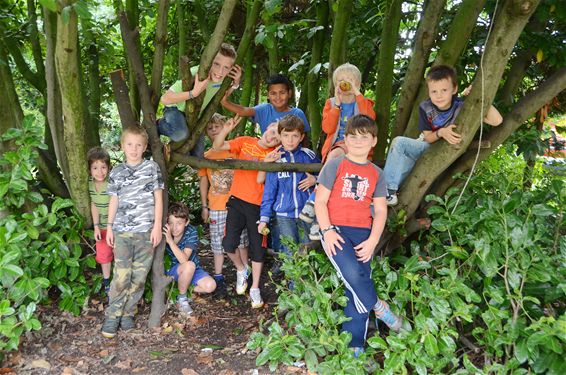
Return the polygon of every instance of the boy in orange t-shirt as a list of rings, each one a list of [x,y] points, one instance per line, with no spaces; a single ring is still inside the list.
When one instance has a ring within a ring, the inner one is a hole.
[[[229,192],[232,185],[234,170],[228,169],[215,169],[205,168],[199,170],[198,174],[200,178],[199,187],[202,206],[202,210],[201,215],[204,222],[208,222],[210,226],[210,241],[214,259],[214,276],[217,286],[215,292],[215,296],[223,298],[227,295],[226,286],[222,271],[224,260],[224,251],[222,245],[222,241],[225,232],[227,212],[226,208],[226,204],[230,196]],[[219,114],[215,113],[209,122],[206,129],[206,133],[212,142],[228,122],[226,117]],[[235,254],[240,257],[243,264],[248,264],[248,243],[247,232],[243,230],[240,239],[240,245]],[[213,160],[218,160],[233,159],[237,156],[229,151],[217,151],[212,149],[205,152],[204,157]]]
[[[257,230],[257,223],[260,217],[260,206],[262,198],[265,178],[265,173],[260,173],[256,170],[235,170],[227,206],[226,233],[222,243],[224,249],[234,264],[237,270],[236,292],[241,295],[245,293],[247,286],[248,269],[236,252],[242,231],[247,228],[249,240],[249,255],[252,261],[252,270],[253,282],[250,291],[250,295],[252,302],[252,308],[259,308],[263,306],[263,302],[259,288],[259,281],[266,252],[262,245],[262,236]],[[280,141],[276,123],[271,124],[260,138],[242,136],[230,141],[225,140],[227,136],[236,126],[240,122],[240,118],[237,114],[221,130],[214,140],[212,149],[219,151],[229,151],[236,155],[238,159],[254,161],[273,161],[277,159],[278,151],[274,151],[274,147],[278,145]]]

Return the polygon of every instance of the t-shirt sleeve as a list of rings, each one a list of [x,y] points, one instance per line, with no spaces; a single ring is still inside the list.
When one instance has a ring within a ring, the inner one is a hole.
[[[422,108],[422,104],[420,105],[419,106],[419,118],[418,127],[421,132],[424,131],[431,131],[433,130],[428,121],[425,110]]]
[[[230,146],[230,152],[235,154],[238,155],[239,155],[241,150],[243,139],[243,137],[239,137],[229,141],[228,142]]]
[[[196,254],[198,243],[198,236],[196,228],[192,226],[188,226],[187,229],[187,234],[186,232],[187,237],[185,243],[185,248],[190,248],[193,250],[193,254]]]
[[[304,113],[301,109],[297,108],[296,111],[296,115],[302,120],[304,124],[304,128],[305,132],[310,132],[310,125]]]
[[[173,92],[178,93],[183,91],[182,88],[182,81],[180,80],[178,80],[168,89]]]
[[[164,189],[164,182],[160,168],[158,164],[152,161],[154,169],[153,180],[153,186],[154,186],[153,190]]]
[[[197,175],[200,177],[206,176],[207,174],[207,170],[206,168],[202,168],[198,170]]]
[[[264,124],[267,120],[268,111],[270,103],[262,103],[253,107],[255,114],[252,118],[253,123],[259,123],[263,133],[265,127],[266,129],[269,124]]]
[[[334,159],[328,161],[323,167],[318,177],[318,183],[323,185],[323,186],[331,191],[335,182],[338,166],[342,158],[338,158]]]
[[[381,197],[385,197],[387,196],[387,192],[385,179],[383,171],[378,167],[376,165],[375,167],[378,172],[378,180],[377,180],[373,196],[373,198]]]
[[[119,167],[115,167],[110,173],[109,175],[107,189],[107,193],[108,195],[117,196],[119,195],[119,189],[120,191],[119,185],[116,179],[118,175]]]

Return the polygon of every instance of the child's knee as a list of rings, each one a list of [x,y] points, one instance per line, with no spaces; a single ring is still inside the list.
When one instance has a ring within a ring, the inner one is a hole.
[[[208,277],[201,279],[198,283],[199,285],[202,289],[204,293],[212,293],[216,288],[216,283],[214,279],[210,277]]]

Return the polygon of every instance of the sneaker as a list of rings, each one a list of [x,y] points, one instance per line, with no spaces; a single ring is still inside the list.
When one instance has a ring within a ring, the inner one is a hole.
[[[364,354],[364,352],[365,352],[363,347],[352,347],[351,349],[353,350],[353,354],[355,358],[359,358],[360,356]]]
[[[387,195],[386,197],[386,201],[388,206],[396,206],[398,203],[398,197],[396,193],[395,194]]]
[[[227,289],[224,277],[220,275],[221,276],[215,276],[214,278],[216,282],[216,288],[214,294],[216,298],[222,299],[226,297],[227,295]]]
[[[238,295],[242,295],[246,292],[248,284],[247,280],[248,278],[248,269],[246,266],[245,270],[236,272],[236,292]]]
[[[385,301],[378,301],[374,310],[376,318],[384,322],[391,330],[398,333],[402,326],[403,320],[402,318],[394,314],[389,307],[389,306]],[[376,307],[381,302],[381,308]]]
[[[189,315],[193,313],[193,310],[190,305],[189,302],[188,298],[184,297],[186,298],[178,298],[177,301],[177,307],[181,315]]]
[[[300,219],[306,223],[311,223],[314,221],[315,217],[314,203],[311,201],[307,201],[305,205],[299,215],[299,219]]]
[[[103,337],[108,338],[112,338],[116,335],[120,322],[120,318],[114,318],[106,317],[104,322],[102,326],[101,333]]]
[[[132,316],[122,316],[120,322],[120,328],[124,331],[128,331],[134,329],[135,327],[134,317]]]
[[[310,231],[308,236],[311,241],[320,241],[321,239],[320,228],[318,224],[319,223],[313,223],[310,228]]]
[[[256,288],[250,288],[250,293],[252,308],[257,309],[257,308],[261,308],[263,305],[263,301],[261,296],[260,289]]]

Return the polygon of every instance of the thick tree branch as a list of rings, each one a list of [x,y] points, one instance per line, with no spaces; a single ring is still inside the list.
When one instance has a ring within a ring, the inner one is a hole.
[[[151,94],[152,104],[154,108],[157,108],[159,101],[159,96],[161,92],[161,84],[163,72],[165,51],[167,47],[167,24],[168,18],[169,0],[160,0],[159,2],[156,26],[155,43],[154,41],[155,49],[153,60],[151,79]]]
[[[123,71],[122,69],[111,72],[109,75],[111,80],[112,87],[114,94],[115,102],[116,102],[122,127],[130,126],[138,123],[132,112],[132,108],[129,95],[129,91],[126,83]]]

